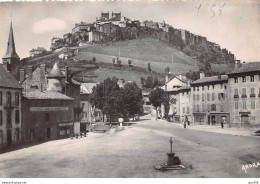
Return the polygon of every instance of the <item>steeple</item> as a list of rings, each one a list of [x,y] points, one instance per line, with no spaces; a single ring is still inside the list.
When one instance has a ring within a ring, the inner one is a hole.
[[[19,56],[17,54],[15,49],[15,45],[13,33],[12,22],[11,23],[10,28],[8,41],[7,46],[7,50],[5,55],[4,55],[3,59],[12,58],[18,58],[19,60]]]

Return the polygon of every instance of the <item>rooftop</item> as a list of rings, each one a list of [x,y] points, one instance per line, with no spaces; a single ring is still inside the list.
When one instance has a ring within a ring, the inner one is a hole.
[[[0,64],[0,87],[15,88],[20,88],[18,89],[22,88],[22,87],[12,74],[5,69],[3,65],[4,64]]]
[[[64,76],[59,68],[57,63],[55,63],[51,71],[48,76],[48,78],[65,78],[65,76]]]
[[[61,100],[73,100],[73,98],[71,98],[63,94],[56,92],[52,91],[48,91],[42,92],[38,90],[33,90],[35,91],[29,91],[24,94],[24,98],[25,97],[29,99],[44,99]]]
[[[192,84],[198,84],[211,82],[215,82],[226,81],[228,80],[228,76],[226,75],[221,75],[221,78],[218,77],[220,76],[203,77],[205,78],[199,79],[191,83]]]
[[[81,86],[81,94],[91,94],[93,91],[93,87],[97,85],[97,83],[82,83]]]
[[[256,71],[260,71],[260,62],[249,62],[251,63],[242,64],[242,66],[240,68],[236,69],[235,69],[231,72],[227,74],[234,74],[243,73]]]

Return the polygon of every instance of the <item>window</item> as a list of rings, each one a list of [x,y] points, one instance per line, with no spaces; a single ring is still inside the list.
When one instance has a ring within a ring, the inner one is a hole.
[[[49,121],[49,113],[45,113],[45,120],[48,121]]]
[[[204,86],[202,86],[202,91],[204,91]]]
[[[238,89],[234,89],[234,95],[238,95]]]
[[[2,91],[0,91],[0,104],[2,107]]]
[[[196,105],[193,105],[193,112],[197,111],[196,110]]]
[[[12,124],[11,119],[11,111],[10,110],[6,111],[7,113],[7,124]]]
[[[246,76],[244,76],[243,78],[242,76],[242,81],[243,83],[246,82]]]
[[[205,99],[205,95],[203,93],[202,95],[202,101],[206,100]]]
[[[214,85],[212,85],[212,89],[214,89]]]
[[[215,93],[212,93],[212,101],[216,100],[215,99]]]
[[[209,84],[207,87],[208,91],[209,89]]]
[[[246,88],[242,88],[242,95],[246,95]]]
[[[199,101],[199,94],[197,94],[197,101]]]
[[[187,107],[187,114],[189,114],[189,107]]]
[[[205,107],[203,103],[202,106],[202,111],[205,112]]]
[[[2,110],[0,110],[0,127],[3,123]]]
[[[197,105],[197,112],[199,112],[199,105]]]
[[[246,101],[243,101],[243,109],[244,109],[248,108],[246,107],[247,105],[246,106]]]
[[[196,95],[194,93],[193,97],[193,101],[197,100],[196,99]]]
[[[197,87],[197,91],[199,91],[199,87]]]
[[[255,101],[251,101],[251,109],[255,109]]]
[[[234,79],[234,83],[238,83],[238,78],[236,76]]]
[[[251,116],[251,120],[254,124],[256,119],[255,117],[256,116]]]
[[[234,102],[235,109],[238,109],[238,102]]]
[[[11,92],[9,90],[6,94],[6,98],[7,102],[6,100],[7,104],[7,105],[11,105]]]
[[[211,107],[211,111],[216,111],[216,104],[212,104]]]
[[[185,113],[185,107],[183,107],[183,113]]]
[[[207,101],[211,100],[210,99],[210,94],[208,92],[207,97]]]
[[[19,111],[20,110],[15,110],[15,123],[18,124],[19,124],[20,120],[20,115],[18,114],[20,114]]]
[[[219,93],[218,95],[218,99],[222,101],[223,100],[225,100],[225,94],[223,93]]]
[[[223,84],[222,85],[221,83],[220,88],[223,89]]]
[[[250,94],[255,94],[254,88],[251,88],[250,90]]]
[[[250,76],[250,82],[254,82],[254,76],[252,76],[254,75]]]
[[[19,93],[17,91],[15,94],[15,105],[18,106],[19,106]]]
[[[195,91],[195,87],[193,87],[193,91]]]

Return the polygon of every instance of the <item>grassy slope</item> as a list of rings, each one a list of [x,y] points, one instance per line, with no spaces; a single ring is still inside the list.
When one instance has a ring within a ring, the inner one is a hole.
[[[116,66],[112,66],[112,64],[101,64],[99,69],[95,70],[91,70],[85,71],[81,73],[76,75],[75,77],[80,77],[84,76],[85,80],[96,82],[101,82],[105,80],[105,79],[109,77],[111,78],[115,77],[119,79],[123,79],[126,81],[132,81],[136,82],[139,86],[141,86],[141,82],[140,78],[142,77],[147,78],[147,76],[151,75],[149,72],[144,69],[143,70],[134,66],[132,67],[127,66],[129,65],[124,65],[120,68]],[[152,73],[153,76],[157,76],[160,81],[163,81],[165,77],[161,74]]]
[[[159,42],[158,40],[150,38],[146,38],[144,39],[140,39],[118,42],[108,46],[94,45],[90,45],[79,49],[80,51],[76,57],[76,58],[81,59],[91,59],[92,57],[96,57],[98,61],[112,63],[112,57],[118,57],[120,47],[120,59],[122,60],[122,64],[127,64],[128,59],[130,58],[134,66],[142,67],[147,69],[147,65],[150,61],[152,70],[158,72],[163,73],[166,67],[169,66],[173,74],[179,74],[185,72],[189,70],[196,70],[195,63],[192,58],[162,42]],[[172,53],[173,55],[173,65],[172,62]]]

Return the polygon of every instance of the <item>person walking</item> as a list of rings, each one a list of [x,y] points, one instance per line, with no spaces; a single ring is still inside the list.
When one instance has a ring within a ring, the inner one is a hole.
[[[226,120],[222,120],[221,123],[221,128],[224,128],[224,121]]]

